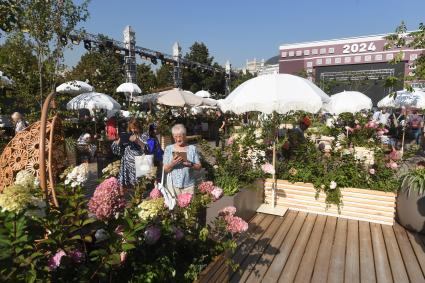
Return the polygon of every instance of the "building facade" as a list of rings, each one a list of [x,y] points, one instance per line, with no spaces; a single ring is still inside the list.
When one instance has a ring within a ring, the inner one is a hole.
[[[394,77],[403,78],[407,76],[412,76],[415,68],[414,62],[425,50],[421,49],[414,50],[407,48],[395,48],[387,50],[384,47],[386,43],[385,37],[389,34],[347,38],[281,45],[279,49],[279,73],[298,74],[303,74],[331,94],[344,90],[358,90],[370,96],[375,103],[381,98],[390,92],[395,90],[385,86],[385,80],[389,77]],[[399,63],[395,64],[391,62],[397,56],[401,59]],[[402,80],[396,87],[398,89],[404,88]]]

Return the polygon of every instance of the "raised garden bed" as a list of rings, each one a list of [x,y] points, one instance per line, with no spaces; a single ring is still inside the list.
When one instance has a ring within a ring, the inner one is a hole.
[[[284,180],[277,180],[276,195],[276,205],[286,207],[293,210],[308,212],[350,219],[372,222],[382,224],[393,225],[395,216],[396,198],[396,194],[391,192],[385,192],[372,190],[352,188],[345,188],[341,189],[342,199],[342,204],[339,208],[335,205],[329,205],[325,203],[326,196],[324,192],[317,194],[316,190],[312,184],[299,182],[294,183]],[[273,179],[265,179],[265,203],[272,203],[272,191]]]

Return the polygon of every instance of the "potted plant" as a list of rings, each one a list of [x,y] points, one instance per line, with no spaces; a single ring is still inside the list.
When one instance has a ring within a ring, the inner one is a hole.
[[[425,162],[418,162],[416,169],[407,172],[400,177],[402,183],[398,194],[396,210],[397,212],[397,221],[407,229],[421,233],[425,233],[425,168],[424,170]]]

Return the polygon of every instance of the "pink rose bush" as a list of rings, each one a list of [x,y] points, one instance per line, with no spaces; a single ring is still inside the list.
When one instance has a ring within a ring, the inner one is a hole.
[[[126,202],[124,196],[120,194],[119,189],[119,185],[118,181],[114,176],[105,180],[99,185],[97,186],[92,198],[90,200],[88,204],[89,210],[92,213],[100,220],[107,220],[114,216],[116,213],[120,212],[125,208]]]
[[[370,122],[366,123],[365,128],[368,128],[375,129],[379,126],[378,125],[377,123],[373,121],[368,121]]]
[[[188,193],[185,193],[178,195],[177,199],[177,203],[179,207],[183,208],[188,207],[192,199],[192,194]]]

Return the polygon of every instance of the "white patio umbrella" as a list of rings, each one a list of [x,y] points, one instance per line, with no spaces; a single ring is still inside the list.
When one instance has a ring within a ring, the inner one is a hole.
[[[142,92],[140,88],[137,84],[127,82],[122,84],[116,89],[117,92],[121,92],[134,93],[142,93]]]
[[[194,94],[196,95],[203,98],[210,98],[211,96],[211,95],[208,91],[202,90],[199,91]]]
[[[322,90],[309,80],[289,74],[269,74],[250,79],[239,86],[223,100],[219,100],[219,105],[223,112],[231,111],[237,114],[252,111],[257,111],[269,114],[275,111],[281,114],[299,110],[314,113],[320,110],[323,102],[329,102],[329,97]]]
[[[77,96],[73,98],[67,103],[66,107],[68,110],[89,109],[92,114],[94,109],[102,109],[106,110],[108,117],[113,115],[121,109],[121,105],[115,100],[110,96],[106,94],[94,92],[87,92],[89,93],[84,93]]]
[[[189,91],[182,90],[177,88],[173,88],[173,89],[161,92],[158,94],[157,103],[169,106],[175,106],[179,107],[188,106],[198,106],[202,104],[203,103],[203,99]]]
[[[4,73],[0,71],[0,81],[3,85],[8,86],[12,85],[14,84],[13,80],[8,77],[2,74]]]
[[[72,81],[70,81],[60,85],[56,88],[56,92],[61,93],[78,94],[92,92],[94,91],[94,88],[90,85],[88,83],[76,80]]]
[[[223,111],[231,111],[237,114],[252,111],[258,111],[263,113],[270,114],[275,111],[281,114],[299,110],[314,113],[321,109],[323,102],[328,102],[329,98],[324,92],[310,81],[299,77],[287,74],[271,74],[261,76],[248,80],[236,88],[226,99],[219,101],[219,105]],[[284,211],[279,210],[275,207],[276,191],[276,184],[274,184],[272,189],[273,195],[272,211],[265,205],[261,206],[259,211],[274,214],[283,215]],[[276,147],[274,142],[273,149],[273,165],[276,169]],[[273,178],[275,181],[275,176],[273,173]]]
[[[405,90],[401,90],[396,92],[396,97],[389,95],[386,96],[377,103],[378,107],[383,108],[387,107],[388,108],[399,108],[403,107],[410,108],[416,108],[425,109],[425,91],[418,89],[416,89],[412,92]]]
[[[363,93],[355,91],[344,91],[339,93],[332,95],[329,102],[325,104],[323,108],[332,114],[338,115],[345,112],[354,113],[360,112],[362,110],[369,110],[372,108],[373,104],[371,99]]]

